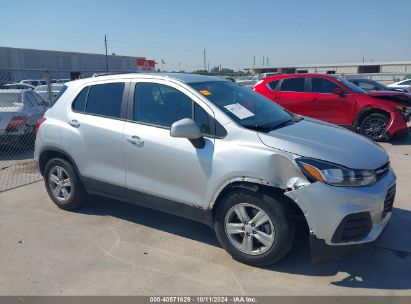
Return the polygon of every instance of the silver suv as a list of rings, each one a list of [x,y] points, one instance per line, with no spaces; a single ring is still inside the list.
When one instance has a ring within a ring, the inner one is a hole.
[[[260,266],[275,263],[284,257],[292,247],[296,220],[300,218],[308,226],[313,258],[317,259],[349,250],[354,246],[375,241],[389,221],[395,193],[395,176],[389,164],[388,156],[382,148],[364,137],[330,124],[292,114],[264,97],[237,84],[217,78],[185,74],[128,74],[97,77],[67,83],[64,92],[55,104],[38,123],[35,156],[44,179],[48,193],[56,205],[65,210],[77,208],[86,201],[89,194],[106,196],[196,220],[213,227],[221,244],[235,259],[248,264]]]

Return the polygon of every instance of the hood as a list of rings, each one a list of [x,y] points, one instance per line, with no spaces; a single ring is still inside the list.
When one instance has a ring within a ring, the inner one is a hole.
[[[257,133],[264,145],[292,153],[300,156],[318,159],[330,162],[354,169],[375,169],[380,167],[388,161],[388,156],[382,147],[362,136],[337,126],[309,118],[305,119],[288,126],[277,129],[268,133]]]
[[[372,97],[380,99],[387,100],[395,102],[398,102],[405,105],[411,106],[411,94],[409,93],[390,91],[370,91],[366,93]]]

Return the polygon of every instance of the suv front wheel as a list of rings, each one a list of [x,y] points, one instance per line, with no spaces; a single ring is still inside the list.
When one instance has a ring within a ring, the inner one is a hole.
[[[378,113],[374,113],[365,117],[360,126],[359,130],[361,134],[375,141],[387,141],[389,138],[386,132],[389,122],[389,118],[385,115]]]
[[[46,164],[44,172],[44,178],[47,191],[50,197],[59,208],[66,210],[72,210],[81,206],[87,200],[87,195],[73,165],[65,160],[58,158],[53,158]]]
[[[279,261],[288,253],[292,246],[294,234],[294,222],[290,210],[281,203],[282,199],[280,195],[272,194],[268,195],[262,192],[253,192],[249,190],[238,188],[238,190],[233,191],[224,196],[217,208],[214,225],[217,237],[224,249],[228,251],[234,259],[247,264],[255,266],[265,266],[273,264]]]

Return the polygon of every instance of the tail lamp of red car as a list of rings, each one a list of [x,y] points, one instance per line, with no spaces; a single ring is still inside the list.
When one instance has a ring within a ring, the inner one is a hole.
[[[34,131],[36,135],[37,134],[40,127],[42,123],[46,121],[46,118],[44,117],[40,118],[36,123]]]
[[[6,129],[11,130],[15,130],[20,128],[26,125],[26,123],[28,119],[26,116],[14,116],[10,121]]]

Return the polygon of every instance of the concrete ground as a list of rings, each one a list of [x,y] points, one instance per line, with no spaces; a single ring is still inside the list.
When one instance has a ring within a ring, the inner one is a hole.
[[[308,242],[299,234],[290,255],[277,265],[267,268],[255,268],[236,262],[220,247],[212,230],[205,226],[188,220],[112,200],[94,197],[85,208],[77,212],[66,212],[55,207],[46,192],[42,181],[0,193],[0,295],[244,295],[411,295],[411,136],[383,145],[390,155],[393,167],[398,177],[397,194],[391,223],[376,245],[345,257],[314,264],[310,263]]]

